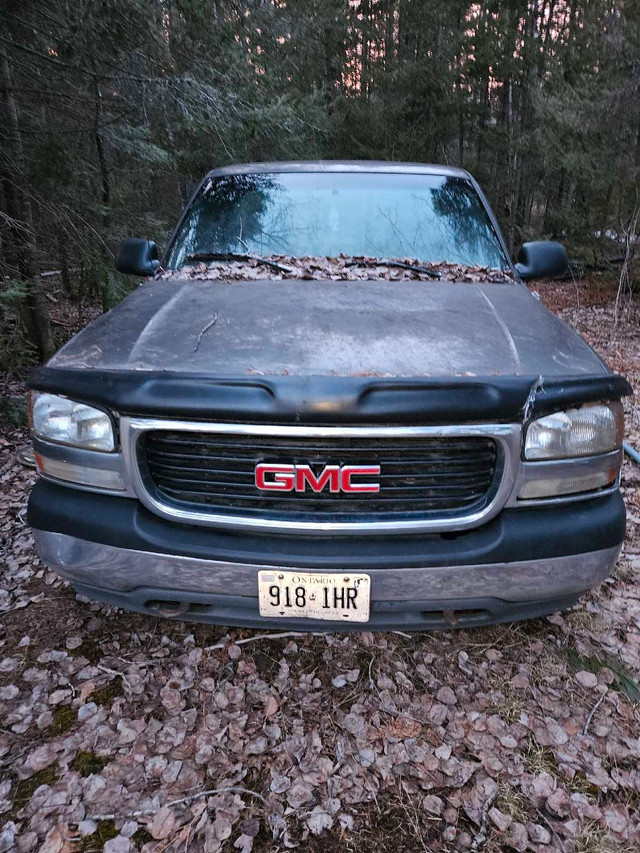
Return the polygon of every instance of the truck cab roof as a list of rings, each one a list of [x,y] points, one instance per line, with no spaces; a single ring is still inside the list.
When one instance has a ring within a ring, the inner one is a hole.
[[[205,181],[209,178],[215,178],[227,175],[299,172],[369,172],[407,174],[423,174],[472,179],[470,173],[463,169],[444,165],[404,162],[367,160],[317,160],[313,161],[282,161],[255,163],[233,164],[214,169],[207,173]]]

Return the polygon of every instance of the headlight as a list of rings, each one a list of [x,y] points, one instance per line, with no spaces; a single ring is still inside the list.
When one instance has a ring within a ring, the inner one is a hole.
[[[36,392],[31,394],[31,407],[32,429],[36,436],[44,440],[86,449],[102,451],[113,451],[115,447],[115,439],[111,419],[105,412],[84,404],[56,395]]]
[[[526,460],[542,460],[581,457],[596,455],[619,449],[622,443],[624,427],[623,407],[619,401],[605,404],[585,405],[579,408],[570,409],[539,418],[531,422],[527,430],[525,442],[524,455]]]

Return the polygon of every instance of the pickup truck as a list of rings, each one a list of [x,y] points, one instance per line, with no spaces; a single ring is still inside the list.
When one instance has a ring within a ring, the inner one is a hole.
[[[568,607],[611,573],[625,534],[625,511],[619,488],[623,433],[622,399],[631,390],[576,333],[547,311],[523,282],[566,273],[568,255],[556,241],[526,243],[513,264],[492,210],[475,180],[465,170],[420,164],[321,161],[227,166],[206,175],[179,220],[162,257],[152,240],[128,239],[119,247],[117,269],[146,279],[123,302],[79,333],[29,379],[31,424],[39,477],[30,497],[28,516],[40,556],[85,597],[143,613],[222,625],[324,629],[420,629],[488,624],[543,615]]]

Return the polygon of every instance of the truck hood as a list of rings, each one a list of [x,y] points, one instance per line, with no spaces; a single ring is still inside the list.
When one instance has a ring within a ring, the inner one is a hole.
[[[49,367],[155,371],[161,370],[234,377],[251,375],[441,377],[449,376],[526,375],[561,376],[607,373],[609,369],[578,335],[550,313],[520,284],[482,284],[439,282],[339,281],[262,281],[225,283],[176,279],[145,281],[132,295],[73,338],[49,361]]]

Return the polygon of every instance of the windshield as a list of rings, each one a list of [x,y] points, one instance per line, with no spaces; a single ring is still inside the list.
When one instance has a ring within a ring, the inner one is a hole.
[[[482,201],[470,181],[457,177],[418,174],[313,172],[233,175],[207,181],[189,209],[170,251],[168,269],[177,269],[189,262],[189,256],[213,252],[234,252],[267,256],[310,257],[364,256],[379,258],[412,258],[431,263],[444,262],[504,269],[509,265]]]

